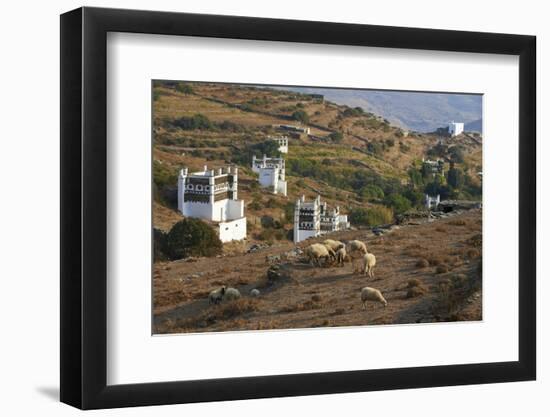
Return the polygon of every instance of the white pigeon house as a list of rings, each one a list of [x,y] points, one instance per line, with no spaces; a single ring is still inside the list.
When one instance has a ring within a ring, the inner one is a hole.
[[[347,215],[340,214],[339,206],[331,210],[328,206],[326,202],[322,202],[319,195],[312,202],[307,202],[304,195],[296,201],[294,219],[294,234],[293,239],[295,244],[299,242],[312,237],[317,237],[324,234],[349,229],[350,225]]]
[[[286,197],[287,193],[287,183],[285,179],[285,160],[282,158],[269,158],[265,155],[260,159],[253,155],[252,164],[252,170],[259,175],[259,183],[261,187],[270,189],[275,194],[281,194]]]
[[[184,216],[198,218],[216,223],[218,227],[219,237],[222,242],[246,239],[246,218],[244,214],[244,201],[238,199],[238,169],[234,167],[221,168],[208,170],[206,165],[202,171],[189,173],[187,168],[181,169],[178,180],[178,209]]]
[[[272,136],[267,139],[277,142],[279,152],[286,154],[288,153],[288,137],[286,136]]]
[[[449,135],[450,133],[451,137],[454,137],[460,134],[464,131],[464,123],[460,123],[456,122],[453,121],[448,124]]]

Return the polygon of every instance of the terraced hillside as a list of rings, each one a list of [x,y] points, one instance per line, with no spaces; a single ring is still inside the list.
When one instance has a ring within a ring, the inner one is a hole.
[[[153,84],[153,130],[154,136],[153,163],[155,194],[154,211],[154,227],[166,231],[182,217],[177,213],[175,192],[178,170],[185,165],[190,171],[202,169],[205,164],[212,167],[234,164],[240,167],[239,194],[246,204],[245,212],[249,222],[249,240],[285,240],[291,228],[290,220],[294,201],[303,193],[309,200],[318,194],[331,205],[339,205],[344,212],[375,207],[387,207],[392,212],[383,214],[387,220],[403,209],[421,205],[425,184],[411,184],[411,168],[420,170],[422,158],[430,154],[450,160],[449,149],[460,146],[463,156],[462,162],[457,162],[468,178],[470,188],[480,186],[477,172],[481,171],[481,142],[462,136],[437,148],[441,138],[435,135],[406,132],[375,115],[356,108],[335,104],[310,95],[274,89],[226,84],[188,83],[158,81]],[[259,189],[256,175],[250,169],[251,156],[274,148],[265,145],[267,136],[287,134],[276,127],[282,124],[303,125],[311,129],[310,134],[290,135],[289,152],[285,157],[287,167],[288,197],[272,195]],[[283,226],[280,230],[266,230],[261,220],[267,216],[276,220]],[[407,201],[396,202],[393,195],[404,195]]]

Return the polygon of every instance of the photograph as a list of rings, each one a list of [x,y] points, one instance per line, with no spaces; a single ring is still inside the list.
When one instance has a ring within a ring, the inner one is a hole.
[[[152,141],[153,293],[152,334],[162,334],[291,329],[448,322],[482,320],[482,155],[483,135],[482,94],[225,83],[152,80]]]

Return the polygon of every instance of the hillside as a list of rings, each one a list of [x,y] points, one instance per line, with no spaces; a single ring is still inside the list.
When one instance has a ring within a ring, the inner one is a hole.
[[[422,132],[431,132],[453,120],[462,122],[466,124],[476,122],[480,124],[479,116],[482,109],[482,96],[478,94],[452,94],[372,90],[352,90],[300,87],[292,87],[291,91],[322,94],[326,99],[342,105],[353,107],[357,106],[388,119],[391,123],[406,129]],[[465,129],[481,132],[479,128]],[[283,89],[287,87],[273,87]]]
[[[389,206],[395,213],[402,209],[387,201],[394,194],[405,194],[409,200],[409,206],[421,205],[424,185],[410,186],[410,168],[419,169],[420,161],[436,148],[438,155],[448,160],[449,150],[460,143],[464,154],[463,168],[474,187],[480,184],[475,173],[481,171],[481,145],[464,137],[437,147],[440,138],[427,134],[409,134],[373,113],[296,92],[227,84],[185,83],[158,81],[154,85],[153,133],[153,169],[155,192],[153,219],[155,228],[167,230],[182,217],[176,210],[176,194],[177,174],[182,167],[189,167],[190,171],[199,170],[205,165],[217,167],[233,164],[239,166],[239,195],[246,203],[245,213],[248,219],[250,240],[284,240],[292,227],[290,223],[294,201],[304,193],[309,200],[318,194],[331,205],[339,205],[347,214],[356,209]],[[273,195],[259,189],[256,175],[250,169],[251,156],[255,153],[259,158],[268,136],[283,134],[276,126],[283,124],[300,125],[300,114],[305,114],[312,133],[290,136],[289,153],[285,155],[287,170],[288,196]],[[281,230],[265,228],[261,220],[267,216],[284,224]]]
[[[352,266],[347,263],[343,266],[315,267],[304,261],[290,242],[282,243],[245,255],[204,258],[156,264],[154,270],[154,333],[204,332],[230,330],[264,330],[269,329],[434,322],[482,319],[481,270],[481,210],[470,210],[453,216],[418,225],[396,227],[379,238],[365,231],[338,232],[333,237],[337,239],[362,239],[377,258],[374,280],[353,272]],[[215,306],[208,304],[208,293],[221,285],[227,285],[239,289],[243,297],[236,301]],[[368,285],[381,289],[389,306],[371,303],[363,311],[360,296],[361,288]],[[270,267],[266,256],[276,256],[282,260],[276,267]],[[248,295],[252,288],[259,289],[260,295],[257,299]],[[308,241],[297,245],[301,249],[312,242]]]

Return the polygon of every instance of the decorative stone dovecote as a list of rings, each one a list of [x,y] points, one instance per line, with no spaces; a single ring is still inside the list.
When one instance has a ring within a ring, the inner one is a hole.
[[[277,142],[279,152],[286,154],[288,153],[288,137],[286,136],[271,136],[267,139]]]
[[[302,197],[296,201],[294,219],[294,242],[297,243],[306,239],[319,236],[326,233],[349,229],[350,225],[346,215],[340,214],[339,206],[331,210],[328,206],[326,202],[322,203],[319,195],[313,202],[305,202],[305,196]]]
[[[260,159],[254,155],[252,161],[252,170],[259,175],[259,183],[261,187],[268,188],[275,194],[281,194],[285,197],[287,194],[287,183],[285,179],[285,160],[282,158],[269,158],[265,155]]]
[[[238,199],[238,169],[234,167],[219,168],[215,170],[204,167],[203,171],[189,173],[187,167],[181,170],[178,179],[178,209],[184,216],[199,218],[218,223],[220,239],[224,242],[246,238],[246,219],[244,215],[244,202]]]

